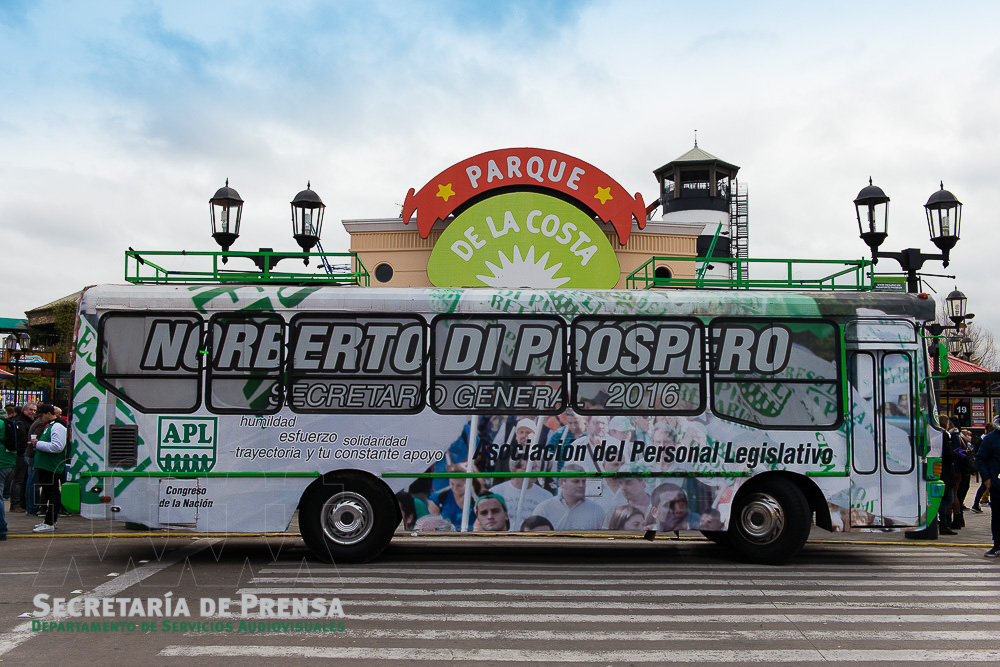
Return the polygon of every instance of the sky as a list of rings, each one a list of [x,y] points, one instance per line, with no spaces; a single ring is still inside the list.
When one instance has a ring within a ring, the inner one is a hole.
[[[561,151],[594,165],[649,202],[659,194],[653,170],[687,152],[697,135],[700,148],[739,167],[740,185],[749,193],[749,248],[752,258],[859,259],[869,254],[859,237],[852,201],[870,177],[890,196],[888,251],[916,248],[933,253],[922,206],[941,182],[963,202],[962,234],[949,267],[927,262],[927,282],[939,297],[959,287],[978,325],[1000,336],[1000,299],[996,299],[997,175],[1000,158],[1000,2],[837,2],[495,1],[234,2],[0,0],[0,228],[6,241],[0,267],[0,317],[14,317],[92,284],[124,282],[124,250],[213,250],[207,201],[227,179],[245,201],[238,249],[294,250],[288,202],[309,182],[327,205],[322,243],[327,252],[348,250],[342,219],[397,217],[408,188],[419,188],[446,167],[484,151],[523,145]],[[899,271],[894,261],[881,260],[879,270]]]

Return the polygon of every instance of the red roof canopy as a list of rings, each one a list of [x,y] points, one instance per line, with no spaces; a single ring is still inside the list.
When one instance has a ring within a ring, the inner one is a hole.
[[[989,369],[958,358],[954,356],[949,355],[949,364],[951,373],[990,373]]]
[[[948,356],[949,370],[950,374],[989,374],[993,373],[989,369],[951,355]],[[931,356],[929,359],[931,367],[933,373],[939,373],[939,360],[937,356]],[[989,378],[980,378],[984,380]]]

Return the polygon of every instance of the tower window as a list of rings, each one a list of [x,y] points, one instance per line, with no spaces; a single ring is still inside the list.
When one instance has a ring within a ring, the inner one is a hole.
[[[381,283],[386,283],[390,281],[394,274],[393,268],[388,263],[381,263],[374,268],[374,276],[377,281]]]

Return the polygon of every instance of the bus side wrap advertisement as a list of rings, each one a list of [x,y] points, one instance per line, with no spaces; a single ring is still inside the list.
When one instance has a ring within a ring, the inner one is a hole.
[[[97,375],[108,388],[142,409],[163,412],[172,406],[142,403],[159,381],[185,399],[175,409],[191,409],[204,377],[206,403],[214,414],[276,414],[285,406],[294,413],[417,414],[428,408],[439,414],[501,413],[555,415],[570,407],[583,414],[699,415],[711,404],[716,415],[749,425],[832,428],[842,418],[838,400],[840,341],[835,323],[822,320],[716,318],[708,327],[697,318],[582,316],[570,321],[543,315],[471,316],[439,315],[429,323],[417,315],[296,314],[288,324],[277,314],[236,313],[213,317],[207,329],[205,354],[199,354],[203,323],[199,316],[144,319],[127,316],[129,327],[118,326],[116,316],[105,317],[104,329],[134,334],[106,339],[107,359]]]
[[[702,530],[710,537],[730,528],[730,546],[771,559],[773,548],[805,542],[811,523],[833,530],[922,528],[934,519],[942,483],[927,474],[942,445],[929,420],[934,401],[921,326],[933,319],[933,304],[909,294],[791,290],[675,290],[347,287],[277,284],[94,286],[82,293],[75,352],[71,481],[80,481],[81,514],[86,518],[119,520],[207,532],[287,532],[297,510],[305,544],[323,559],[375,557],[395,530],[397,500],[406,519],[407,495],[422,498],[431,514],[413,519],[405,531],[630,531]],[[486,275],[473,265],[516,247],[515,224],[564,248],[567,257],[548,256],[544,263],[578,260],[581,278],[592,278],[601,252],[591,253],[578,224],[532,189],[530,198],[496,200],[502,214],[456,226],[443,252],[468,255],[469,275]],[[518,165],[486,154],[461,165],[406,201],[427,233],[434,226],[437,188],[451,184],[455,197],[441,203],[478,214],[477,184],[504,196]],[[561,183],[567,188],[601,174],[568,162]],[[337,517],[374,526],[359,549]],[[774,515],[771,544],[749,538],[763,514]],[[608,185],[592,181],[599,206],[622,204],[623,197],[602,198]],[[600,219],[632,228],[624,205]],[[537,164],[534,153],[516,151],[503,156]],[[362,498],[370,505],[356,516],[347,508]],[[463,181],[468,207],[455,206]],[[754,508],[780,504],[782,512]]]

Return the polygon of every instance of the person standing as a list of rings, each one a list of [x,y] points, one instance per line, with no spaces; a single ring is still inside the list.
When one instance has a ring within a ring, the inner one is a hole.
[[[30,428],[36,417],[36,402],[26,402],[16,413],[13,421],[17,434],[17,445],[18,459],[14,474],[14,482],[11,497],[11,512],[30,511],[38,512],[32,497],[28,492],[28,480],[32,474],[31,465],[32,461],[28,457],[28,445]]]
[[[65,468],[65,448],[67,444],[67,428],[57,417],[56,408],[50,404],[40,404],[37,410],[38,418],[45,426],[35,445],[34,467],[45,505],[45,520],[33,528],[34,532],[49,532],[54,531],[61,507],[60,478]]]
[[[942,466],[941,479],[944,483],[945,487],[939,512],[939,533],[943,535],[957,535],[957,531],[953,530],[951,526],[951,513],[955,492],[954,444],[950,421],[947,416],[941,414],[939,421],[943,435],[941,459]]]
[[[37,403],[29,402],[24,405],[21,412],[21,427],[27,442],[24,457],[27,469],[25,483],[25,505],[27,514],[38,516],[40,508],[38,503],[39,499],[37,484],[37,476],[34,469],[35,443],[45,426],[37,416]]]
[[[982,513],[981,504],[990,504],[988,501],[989,494],[987,493],[988,489],[985,478],[980,474],[977,474],[980,481],[980,485],[976,492],[972,506],[971,511],[975,513]],[[993,423],[987,423],[984,436],[980,439],[978,445],[974,448],[977,456],[983,439],[991,432],[995,430]],[[977,472],[978,473],[978,465]]]
[[[23,512],[23,492],[19,497],[18,490],[23,491],[23,472],[18,469],[23,466],[22,457],[18,454],[13,473],[8,477],[4,489],[4,497],[9,499],[10,503],[6,513]],[[13,427],[16,449],[20,452],[25,448],[25,441],[22,437],[22,431],[18,425],[18,419],[21,414],[21,408],[11,403],[4,405],[6,419]]]
[[[9,451],[6,446],[0,445],[0,488],[6,485],[8,479],[13,476],[17,459],[16,451]],[[5,503],[0,498],[0,541],[5,541],[7,538],[7,525],[5,515]],[[15,427],[9,422],[1,422],[0,429],[14,429]],[[12,506],[14,501],[14,497],[12,493]]]
[[[962,429],[959,433],[960,449],[955,451],[959,455],[955,463],[955,474],[956,486],[953,507],[952,529],[965,528],[964,510],[969,509],[964,504],[971,485],[971,476],[976,472],[975,455],[971,442],[971,431]]]
[[[991,489],[1000,483],[1000,416],[996,416],[993,421],[994,430],[989,433],[983,438],[976,456],[976,463],[979,472],[987,489]],[[991,502],[991,527],[993,547],[983,555],[989,558],[1000,558],[1000,514],[997,510],[996,503]]]

